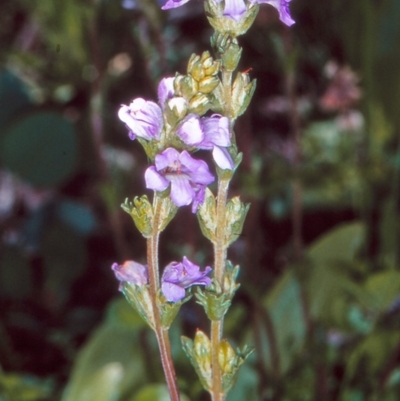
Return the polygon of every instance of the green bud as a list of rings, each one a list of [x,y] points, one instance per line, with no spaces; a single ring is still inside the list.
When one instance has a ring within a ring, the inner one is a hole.
[[[247,108],[250,102],[256,87],[256,80],[251,81],[247,73],[240,73],[240,71],[237,75],[232,87],[232,104],[235,118],[236,118],[243,114]]]
[[[161,319],[161,324],[164,329],[168,330],[180,309],[183,303],[187,302],[192,296],[189,296],[178,302],[168,302],[164,296],[160,291],[157,297],[158,305],[160,311]]]
[[[228,246],[238,239],[241,233],[243,228],[244,221],[250,206],[250,204],[245,204],[241,202],[239,197],[234,197],[227,202],[226,209],[226,220],[225,228],[225,242],[226,246]]]
[[[227,70],[230,71],[234,71],[237,67],[241,57],[242,52],[242,48],[240,48],[238,44],[232,41],[225,52],[221,55],[222,63],[223,67]]]
[[[158,229],[161,233],[162,232],[177,213],[178,207],[174,204],[169,196],[167,196],[160,199],[160,202],[162,202],[160,211],[159,220],[159,224]]]
[[[199,82],[199,92],[206,94],[210,93],[217,87],[220,82],[219,78],[216,76],[208,76],[204,78]]]
[[[202,290],[203,289],[198,288],[195,294],[197,302],[204,307],[206,313],[209,319],[215,321],[221,320],[228,310],[231,304],[232,299],[240,284],[236,283],[236,279],[239,271],[239,266],[234,267],[230,261],[227,261],[224,278],[224,287],[222,290],[220,283],[214,279],[211,285]]]
[[[205,69],[205,73],[207,76],[214,75],[218,74],[218,73],[220,70],[220,62],[217,60],[213,62],[213,63],[210,67],[206,68]]]
[[[217,225],[216,216],[216,202],[215,198],[210,189],[206,187],[204,203],[200,205],[198,209],[197,214],[198,219],[201,230],[204,236],[210,240],[211,242],[215,243],[216,239],[216,229]]]
[[[164,113],[165,113],[168,124],[169,124],[173,127],[181,120],[186,116],[188,108],[188,103],[186,99],[182,97],[173,97],[166,102]]]
[[[201,61],[200,56],[197,55],[193,53],[190,57],[189,61],[188,62],[187,72],[188,74],[192,74],[192,71],[194,67],[200,63],[201,66]]]
[[[212,104],[208,96],[205,94],[197,93],[189,102],[189,112],[197,114],[201,116],[205,114],[210,108]]]
[[[204,51],[202,54],[201,59],[200,59],[203,65],[203,68],[209,68],[211,65],[213,61],[213,60],[209,51]]]
[[[125,281],[122,285],[122,291],[129,304],[136,310],[139,314],[148,324],[154,331],[155,329],[154,313],[149,289],[149,285],[136,285]]]
[[[251,354],[253,350],[246,346],[241,352],[238,348],[236,352],[232,347],[227,340],[224,339],[220,341],[218,352],[218,359],[221,370],[222,376],[222,387],[225,394],[232,388],[235,383],[240,366],[244,363],[245,359]]]
[[[191,362],[204,388],[208,391],[210,391],[212,387],[212,362],[211,343],[208,337],[201,330],[197,330],[194,341],[190,340],[188,337],[182,336],[181,338],[183,349],[186,354]]]
[[[177,82],[176,86],[177,86],[176,90],[178,94],[184,97],[185,99],[190,100],[198,91],[198,84],[196,80],[192,77],[189,75],[187,76],[183,76],[183,78],[175,79],[174,84],[175,87],[175,82]]]
[[[132,218],[136,226],[141,233],[145,238],[150,238],[152,234],[153,224],[153,208],[146,195],[145,195],[140,198],[138,197],[134,197],[133,203],[126,198],[125,202],[121,206],[123,210],[129,214]]]

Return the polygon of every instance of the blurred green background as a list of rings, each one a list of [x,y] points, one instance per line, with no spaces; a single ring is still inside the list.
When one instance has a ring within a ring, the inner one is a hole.
[[[234,127],[244,159],[230,191],[252,205],[241,237],[230,249],[230,260],[241,265],[240,287],[226,321],[226,335],[236,347],[249,343],[257,350],[242,368],[236,385],[227,401],[400,401],[400,271],[399,256],[400,194],[400,4],[399,0],[293,0],[290,6],[296,23],[290,30],[281,24],[273,7],[263,5],[252,29],[239,40],[244,49],[240,68],[258,80],[257,91],[247,112]],[[158,0],[2,0],[0,11],[0,401],[168,401],[154,337],[117,291],[118,285],[110,269],[111,263],[132,259],[144,262],[146,244],[120,206],[124,199],[145,193],[143,174],[148,162],[138,142],[129,141],[126,128],[117,118],[118,107],[137,97],[155,100],[159,79],[185,72],[189,55],[208,50],[211,33],[199,0],[169,12],[162,12]],[[161,239],[161,266],[185,255],[199,264],[212,263],[212,251],[189,210],[182,208]],[[181,333],[193,338],[196,328],[209,329],[202,309],[192,302],[185,304],[171,330],[173,350],[183,400],[208,400],[180,347]]]

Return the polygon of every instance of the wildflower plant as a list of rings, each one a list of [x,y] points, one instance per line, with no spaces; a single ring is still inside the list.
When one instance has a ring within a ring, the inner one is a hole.
[[[236,119],[246,111],[256,87],[256,81],[250,79],[249,72],[236,72],[242,51],[236,38],[245,33],[253,23],[261,3],[270,4],[278,10],[282,22],[289,26],[294,23],[289,12],[289,0],[204,0],[207,18],[215,31],[211,39],[215,58],[207,51],[190,57],[186,75],[164,78],[158,86],[158,103],[140,98],[135,99],[128,105],[122,105],[117,116],[127,126],[129,138],[139,141],[151,163],[144,175],[146,187],[154,191],[152,204],[145,195],[134,198],[133,202],[126,200],[122,207],[133,219],[136,226],[147,241],[147,266],[131,261],[112,265],[121,290],[127,299],[155,332],[171,400],[180,400],[170,346],[168,330],[181,305],[192,297],[191,286],[198,286],[194,295],[197,302],[202,305],[211,323],[210,335],[198,330],[194,339],[182,338],[183,348],[197,373],[203,386],[210,394],[213,401],[223,401],[234,383],[239,368],[251,352],[249,347],[235,350],[223,336],[223,321],[238,287],[237,278],[240,269],[227,260],[227,249],[240,235],[249,206],[241,201],[239,197],[228,198],[229,184],[243,157],[236,145],[234,126]],[[164,268],[160,278],[158,251],[160,234],[174,217],[179,207],[189,205],[197,217],[202,232],[214,246],[214,266],[199,267],[184,256],[182,262],[172,261]],[[200,149],[211,151],[215,167],[211,168],[194,153]],[[179,8],[190,0],[167,0],[162,9]],[[217,194],[207,187],[217,179]]]

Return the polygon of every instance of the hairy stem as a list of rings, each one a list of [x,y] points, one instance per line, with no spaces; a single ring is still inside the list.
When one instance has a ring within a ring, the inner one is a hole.
[[[162,201],[156,194],[153,203],[154,215],[152,236],[147,241],[147,257],[149,276],[150,291],[154,316],[155,328],[155,332],[161,356],[162,364],[165,376],[171,399],[171,401],[179,401],[180,399],[179,392],[177,387],[176,376],[172,358],[168,330],[163,328],[161,322],[161,317],[157,299],[159,288],[159,273],[158,256],[160,216]]]
[[[224,291],[224,280],[227,252],[227,247],[225,243],[225,228],[226,204],[230,179],[220,179],[218,183],[217,206],[217,218],[216,241],[214,244],[214,277],[221,286],[222,291]],[[223,331],[223,323],[224,317],[220,320],[211,322],[212,367],[212,376],[213,384],[211,394],[213,401],[225,401],[225,395],[222,388],[222,381],[221,370],[219,365],[218,356],[219,344],[221,340]],[[230,124],[231,136],[234,136],[232,131],[233,125],[232,96],[231,91],[232,71],[224,71],[222,75],[222,81],[224,89],[224,96],[225,100],[224,109],[224,115],[229,118]]]

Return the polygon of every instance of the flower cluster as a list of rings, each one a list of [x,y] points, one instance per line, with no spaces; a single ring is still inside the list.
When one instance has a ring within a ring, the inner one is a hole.
[[[209,286],[212,280],[207,276],[211,271],[211,267],[207,266],[204,271],[200,271],[200,267],[190,261],[184,256],[182,262],[173,261],[166,266],[163,273],[161,281],[161,289],[163,294],[167,301],[175,303],[180,301],[186,297],[186,289],[194,285],[200,285]],[[148,274],[148,267],[133,261],[127,261],[121,265],[114,263],[112,267],[116,277],[120,282],[120,291],[122,288],[122,284],[125,282],[141,287],[147,285],[149,281]]]

